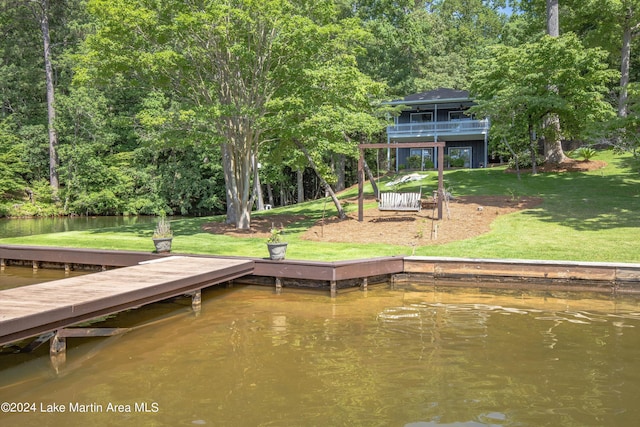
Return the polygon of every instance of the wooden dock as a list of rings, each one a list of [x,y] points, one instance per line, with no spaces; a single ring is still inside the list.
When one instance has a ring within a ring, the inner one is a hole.
[[[253,273],[255,261],[249,260],[201,257],[174,256],[147,261],[137,265],[86,275],[0,291],[0,345],[6,344],[58,330],[99,317],[180,295],[189,294],[199,295],[199,291],[203,288]]]
[[[394,286],[409,285],[466,286],[515,289],[601,292],[613,295],[640,295],[640,263],[608,263],[592,262],[431,257],[390,257],[330,262],[295,260],[274,261],[267,259],[197,255],[169,256],[154,253],[9,245],[0,245],[0,269],[8,265],[17,265],[70,270],[90,266],[108,270],[99,273],[19,288],[0,291],[0,346],[37,336],[55,331],[57,336],[75,336],[83,332],[66,328],[88,320],[180,295],[193,294],[195,308],[198,302],[199,290],[210,285],[230,281],[237,283],[273,286],[277,292],[286,287],[325,290],[335,297],[338,291],[354,288],[366,289],[369,283],[390,283]]]

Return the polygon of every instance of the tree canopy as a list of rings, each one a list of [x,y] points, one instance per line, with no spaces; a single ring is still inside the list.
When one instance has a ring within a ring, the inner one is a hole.
[[[611,104],[606,101],[607,85],[618,75],[615,71],[608,68],[606,62],[606,52],[595,48],[584,48],[575,35],[571,33],[560,37],[542,36],[539,41],[512,47],[498,44],[489,47],[484,58],[477,61],[472,90],[478,104],[470,109],[474,113],[490,117],[492,124],[491,135],[498,144],[505,138],[521,149],[530,146],[530,154],[535,157],[537,136],[543,135],[551,139],[563,138],[568,139],[584,137],[593,123],[600,123],[612,117],[613,111]],[[546,126],[544,120],[549,114],[555,114],[560,120],[561,128]],[[563,135],[554,134],[560,129]]]
[[[384,141],[384,126],[394,111],[383,111],[379,102],[437,88],[471,89],[478,97],[477,113],[491,116],[493,149],[500,151],[505,141],[513,148],[538,152],[537,138],[543,137],[612,143],[620,150],[638,151],[637,64],[638,0],[559,1],[559,40],[546,38],[546,2],[529,0],[508,3],[513,12],[504,14],[505,1],[459,0],[223,0],[73,0],[64,2],[0,0],[0,215],[103,214],[187,214],[226,213],[229,222],[248,229],[252,210],[269,204],[285,204],[325,195],[354,182],[357,143]],[[558,114],[561,128],[543,127],[542,115]],[[339,214],[342,206],[334,199]]]

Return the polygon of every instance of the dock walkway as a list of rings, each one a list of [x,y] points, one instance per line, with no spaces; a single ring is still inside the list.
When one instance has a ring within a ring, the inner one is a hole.
[[[255,263],[251,260],[175,256],[157,259],[132,266],[102,272],[0,291],[0,345],[6,344],[53,331],[99,317],[180,295],[196,292],[208,286],[228,281],[253,273]]]

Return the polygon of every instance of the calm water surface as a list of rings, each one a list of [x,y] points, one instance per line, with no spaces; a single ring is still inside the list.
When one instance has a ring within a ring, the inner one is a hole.
[[[640,309],[637,301],[540,295],[510,295],[472,291],[399,291],[383,287],[341,294],[334,300],[325,295],[288,291],[276,296],[267,288],[240,287],[208,290],[203,297],[202,314],[194,316],[186,299],[160,303],[106,320],[105,325],[131,325],[156,322],[116,338],[69,339],[67,366],[57,376],[50,366],[46,348],[36,355],[0,354],[0,402],[32,403],[33,413],[0,413],[0,425],[69,426],[75,425],[110,426],[411,426],[634,426],[640,418],[640,332]],[[57,408],[67,412],[46,413]]]
[[[0,290],[8,289],[22,286],[56,280],[67,277],[71,277],[89,273],[86,271],[71,271],[66,274],[63,270],[53,269],[42,269],[34,270],[30,268],[8,266],[1,270],[0,271]]]
[[[124,226],[132,226],[138,224],[155,224],[158,218],[151,216],[106,216],[90,217],[85,216],[81,217],[66,217],[12,219],[0,218],[0,238],[9,237],[16,237],[59,232],[88,230]]]

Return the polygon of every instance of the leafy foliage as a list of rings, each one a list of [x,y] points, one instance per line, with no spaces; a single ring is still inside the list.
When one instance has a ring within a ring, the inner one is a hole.
[[[581,147],[576,150],[573,153],[575,156],[584,160],[587,161],[594,157],[597,153],[595,149],[591,147]]]
[[[585,49],[574,34],[568,34],[558,38],[544,36],[534,43],[527,43],[517,47],[498,45],[490,47],[483,58],[476,63],[472,91],[478,99],[478,105],[469,110],[473,113],[490,117],[492,122],[491,133],[494,147],[499,147],[506,138],[515,151],[525,149],[527,145],[534,146],[536,137],[544,136],[554,140],[554,127],[544,127],[544,117],[551,112],[560,118],[563,138],[580,138],[585,136],[590,127],[612,117],[615,113],[605,97],[610,81],[617,76],[616,72],[608,69],[604,60],[605,54],[599,49]],[[558,91],[550,91],[552,86]]]
[[[325,184],[354,183],[357,143],[384,141],[383,127],[394,111],[379,109],[378,101],[441,87],[473,88],[480,98],[479,109],[492,117],[492,151],[497,155],[510,157],[510,150],[535,152],[537,138],[547,135],[539,117],[550,110],[561,117],[564,138],[592,140],[636,153],[639,146],[638,98],[633,82],[639,80],[637,44],[638,0],[560,1],[563,36],[555,43],[540,37],[544,31],[544,2],[529,0],[508,3],[518,12],[507,17],[499,11],[506,1],[454,0],[320,0],[238,0],[224,1],[72,0],[48,3],[56,98],[56,129],[59,138],[60,190],[55,196],[48,191],[49,159],[45,80],[40,29],[31,1],[4,2],[0,9],[0,215],[215,213],[227,210],[229,217],[246,221],[263,188],[282,204],[295,200],[297,170],[309,197],[323,197]],[[628,101],[624,101],[614,69],[624,70],[624,35],[630,36]],[[316,168],[312,175],[306,156],[292,141],[302,142]],[[616,118],[612,114],[616,96],[626,109]],[[548,93],[549,84],[559,89],[557,97]]]

